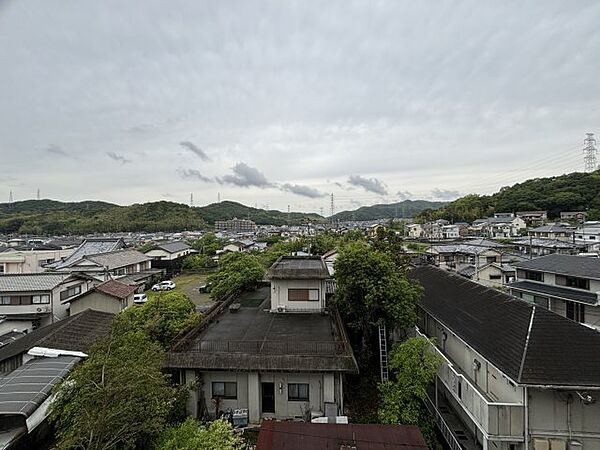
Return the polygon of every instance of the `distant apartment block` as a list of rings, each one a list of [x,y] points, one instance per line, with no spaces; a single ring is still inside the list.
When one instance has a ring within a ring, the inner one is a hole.
[[[240,232],[253,232],[257,229],[256,223],[250,220],[233,218],[234,219],[222,221],[215,221],[215,231],[219,231]]]
[[[560,219],[563,220],[572,221],[576,221],[582,223],[586,221],[587,219],[587,213],[583,211],[566,211],[560,213]]]
[[[600,330],[600,302],[598,294],[600,290],[600,258],[557,254],[552,254],[543,257],[515,264],[517,270],[515,282],[509,285],[512,294],[529,302],[543,307],[571,320],[582,323]]]

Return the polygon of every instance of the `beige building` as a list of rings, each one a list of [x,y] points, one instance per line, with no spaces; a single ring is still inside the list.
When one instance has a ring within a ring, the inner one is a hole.
[[[69,311],[70,315],[75,315],[87,309],[116,314],[133,304],[133,297],[138,287],[128,285],[115,280],[110,280],[100,284],[80,295],[64,301],[69,304]]]
[[[455,275],[430,266],[416,268],[411,275],[424,286],[424,295],[418,307],[418,333],[435,339],[432,349],[442,360],[435,382],[429,392],[427,405],[450,448],[454,450],[467,449],[537,450],[600,449],[600,333],[553,313],[546,309],[465,280]]]
[[[19,250],[10,248],[0,254],[0,274],[38,273],[45,271],[45,267],[50,264],[59,261],[71,255],[74,251],[73,249],[41,250]]]

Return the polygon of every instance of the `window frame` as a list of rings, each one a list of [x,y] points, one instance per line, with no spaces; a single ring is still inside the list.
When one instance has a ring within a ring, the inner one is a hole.
[[[229,399],[237,399],[237,382],[213,381],[211,384],[211,392],[212,398]],[[222,384],[223,388],[222,390],[223,394],[215,394],[215,386]],[[234,393],[232,395],[231,391],[228,396],[228,385],[230,389],[233,386]]]
[[[31,296],[31,304],[36,304],[34,305],[43,304],[49,304],[50,302],[50,295],[46,294],[37,294]],[[37,296],[38,300],[36,302],[36,298]]]
[[[310,383],[288,383],[287,388],[288,386],[288,401],[295,401],[308,402],[310,399]],[[306,396],[301,396],[300,390],[300,386],[305,386],[306,392]],[[295,395],[291,391],[295,389]]]
[[[318,302],[320,299],[320,289],[316,288],[288,288],[287,297],[288,301],[293,302],[299,301],[312,302]],[[298,293],[301,291],[306,291],[306,298],[304,299],[292,298],[291,292]],[[316,299],[311,299],[311,291],[316,293]]]

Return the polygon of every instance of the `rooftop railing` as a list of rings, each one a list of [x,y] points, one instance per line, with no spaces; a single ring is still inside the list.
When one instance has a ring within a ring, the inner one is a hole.
[[[311,356],[332,356],[347,354],[347,344],[342,341],[305,341],[301,342],[267,341],[213,340],[193,340],[188,342],[185,347],[186,351],[205,353],[230,353],[253,354],[282,355]]]

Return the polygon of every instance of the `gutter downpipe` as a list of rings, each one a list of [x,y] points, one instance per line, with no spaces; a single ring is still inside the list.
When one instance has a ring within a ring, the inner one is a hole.
[[[529,450],[529,413],[528,392],[528,388],[526,385],[524,388],[524,450]]]

